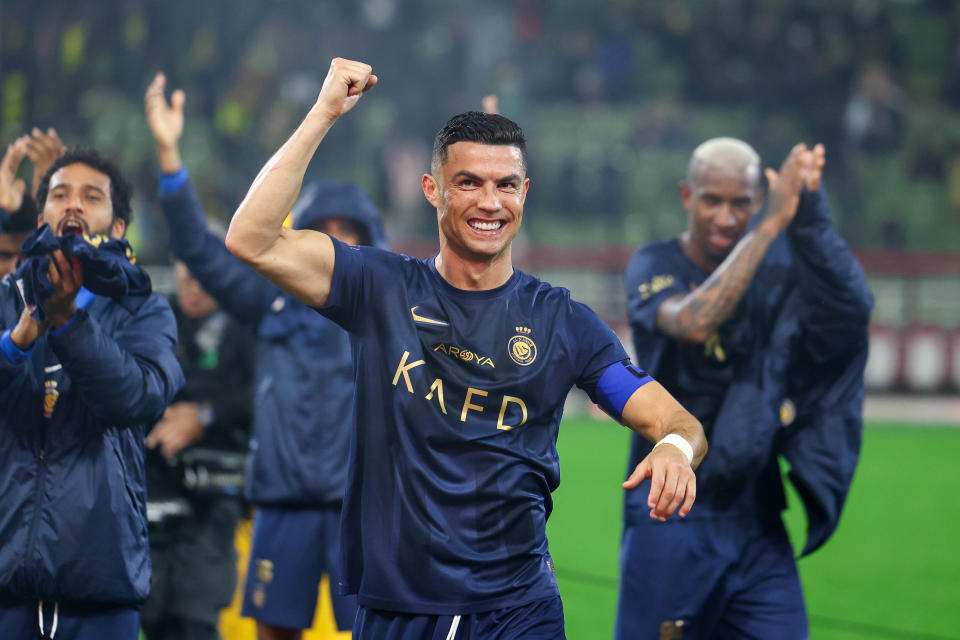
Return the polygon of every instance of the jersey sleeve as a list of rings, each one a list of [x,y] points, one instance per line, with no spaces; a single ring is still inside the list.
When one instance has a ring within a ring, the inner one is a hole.
[[[605,371],[610,365],[629,359],[618,337],[608,325],[593,311],[585,305],[575,302],[570,302],[571,317],[569,326],[572,331],[571,338],[577,342],[574,350],[577,375],[576,382],[577,386],[586,392],[594,402],[598,402],[597,395],[597,385]]]
[[[634,255],[626,268],[625,279],[628,319],[632,330],[637,366],[647,371],[656,371],[661,357],[669,338],[658,330],[656,324],[657,311],[665,300],[678,294],[689,293],[679,271],[670,259],[654,246],[641,247]]]
[[[628,315],[631,326],[643,328],[647,333],[654,333],[656,329],[656,317],[658,308],[663,301],[679,293],[690,293],[684,286],[680,276],[671,261],[650,247],[644,247],[636,252],[627,266],[625,277],[628,305]]]
[[[331,237],[335,252],[334,270],[327,305],[314,309],[348,331],[356,331],[366,318],[375,313],[388,291],[401,277],[397,263],[403,256],[370,246],[351,246]]]

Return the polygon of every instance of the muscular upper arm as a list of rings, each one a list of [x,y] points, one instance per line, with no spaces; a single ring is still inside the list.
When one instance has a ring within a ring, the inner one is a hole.
[[[326,305],[330,294],[335,258],[335,252],[331,238],[324,233],[311,230],[298,230],[283,228],[271,246],[258,255],[244,255],[232,246],[228,235],[228,248],[242,260],[282,289],[289,293],[308,306],[319,307]]]

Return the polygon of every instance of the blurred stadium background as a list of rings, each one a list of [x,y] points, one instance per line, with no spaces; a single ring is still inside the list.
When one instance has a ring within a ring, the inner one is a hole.
[[[428,165],[432,135],[452,113],[479,107],[482,95],[498,94],[501,112],[522,124],[530,140],[531,191],[517,261],[526,269],[571,290],[627,337],[621,272],[632,250],[643,242],[679,233],[685,222],[674,190],[693,145],[716,134],[743,137],[775,166],[796,140],[827,144],[826,180],[839,227],[861,257],[877,299],[867,380],[870,391],[863,463],[839,534],[824,550],[802,563],[814,638],[960,638],[960,560],[948,542],[960,526],[960,474],[953,455],[960,447],[960,351],[960,77],[960,4],[950,0],[610,0],[582,2],[571,0],[363,0],[47,1],[0,0],[0,142],[6,144],[31,126],[55,126],[67,145],[86,143],[107,150],[134,178],[138,194],[130,238],[161,289],[170,285],[165,233],[155,198],[157,165],[142,109],[143,90],[158,69],[188,93],[184,157],[209,214],[226,221],[262,163],[293,129],[318,92],[331,56],[366,60],[382,79],[374,94],[332,130],[310,174],[356,181],[379,203],[396,249],[429,256],[437,237],[434,216],[420,196],[419,176]],[[560,441],[565,474],[551,530],[573,639],[609,637],[615,592],[620,497],[616,483],[626,456],[624,432],[591,422],[575,399]]]

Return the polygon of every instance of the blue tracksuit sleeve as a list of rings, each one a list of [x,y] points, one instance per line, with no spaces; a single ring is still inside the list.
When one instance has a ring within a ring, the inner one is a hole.
[[[825,191],[822,187],[818,192],[803,191],[796,218],[789,228],[788,237],[796,260],[799,290],[804,301],[801,320],[807,336],[807,349],[816,362],[824,362],[840,353],[847,353],[852,349],[860,348],[865,328],[868,324],[873,302],[864,273],[846,243],[834,228]]]
[[[21,358],[15,346],[10,339],[8,332],[16,326],[22,306],[19,294],[11,276],[0,281],[0,391],[4,390],[15,377],[24,371],[24,364],[25,358]]]
[[[171,248],[176,257],[184,263],[203,288],[227,311],[243,322],[253,327],[257,327],[270,304],[281,292],[278,288],[235,258],[226,248],[223,242],[207,229],[203,212],[195,192],[189,180],[184,179],[176,190],[168,192],[165,185],[161,185],[160,198],[162,210],[168,224]]]
[[[798,291],[802,301],[798,314],[802,327],[802,351],[792,365],[793,397],[798,412],[793,425],[780,433],[779,452],[789,461],[789,478],[801,497],[807,516],[807,540],[801,555],[807,555],[823,544],[836,529],[860,453],[863,420],[862,413],[864,390],[863,375],[868,349],[868,325],[873,302],[864,273],[849,248],[833,226],[825,192],[821,190],[815,193],[803,192],[796,217],[787,234],[796,263]]]
[[[5,354],[0,353],[0,392],[19,374],[24,370],[23,362],[13,363],[9,361]]]
[[[83,309],[79,310],[68,327],[61,332],[50,332],[49,344],[90,410],[107,425],[124,427],[155,422],[184,383],[183,373],[176,357],[176,322],[167,300],[154,293],[130,318],[110,334],[106,333],[95,319]]]

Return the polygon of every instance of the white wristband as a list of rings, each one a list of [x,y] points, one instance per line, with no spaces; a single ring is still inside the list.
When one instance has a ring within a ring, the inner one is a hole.
[[[662,444],[670,444],[680,449],[685,456],[688,464],[692,464],[693,458],[693,451],[692,447],[688,441],[680,435],[671,433],[667,435],[655,444],[654,449]]]

